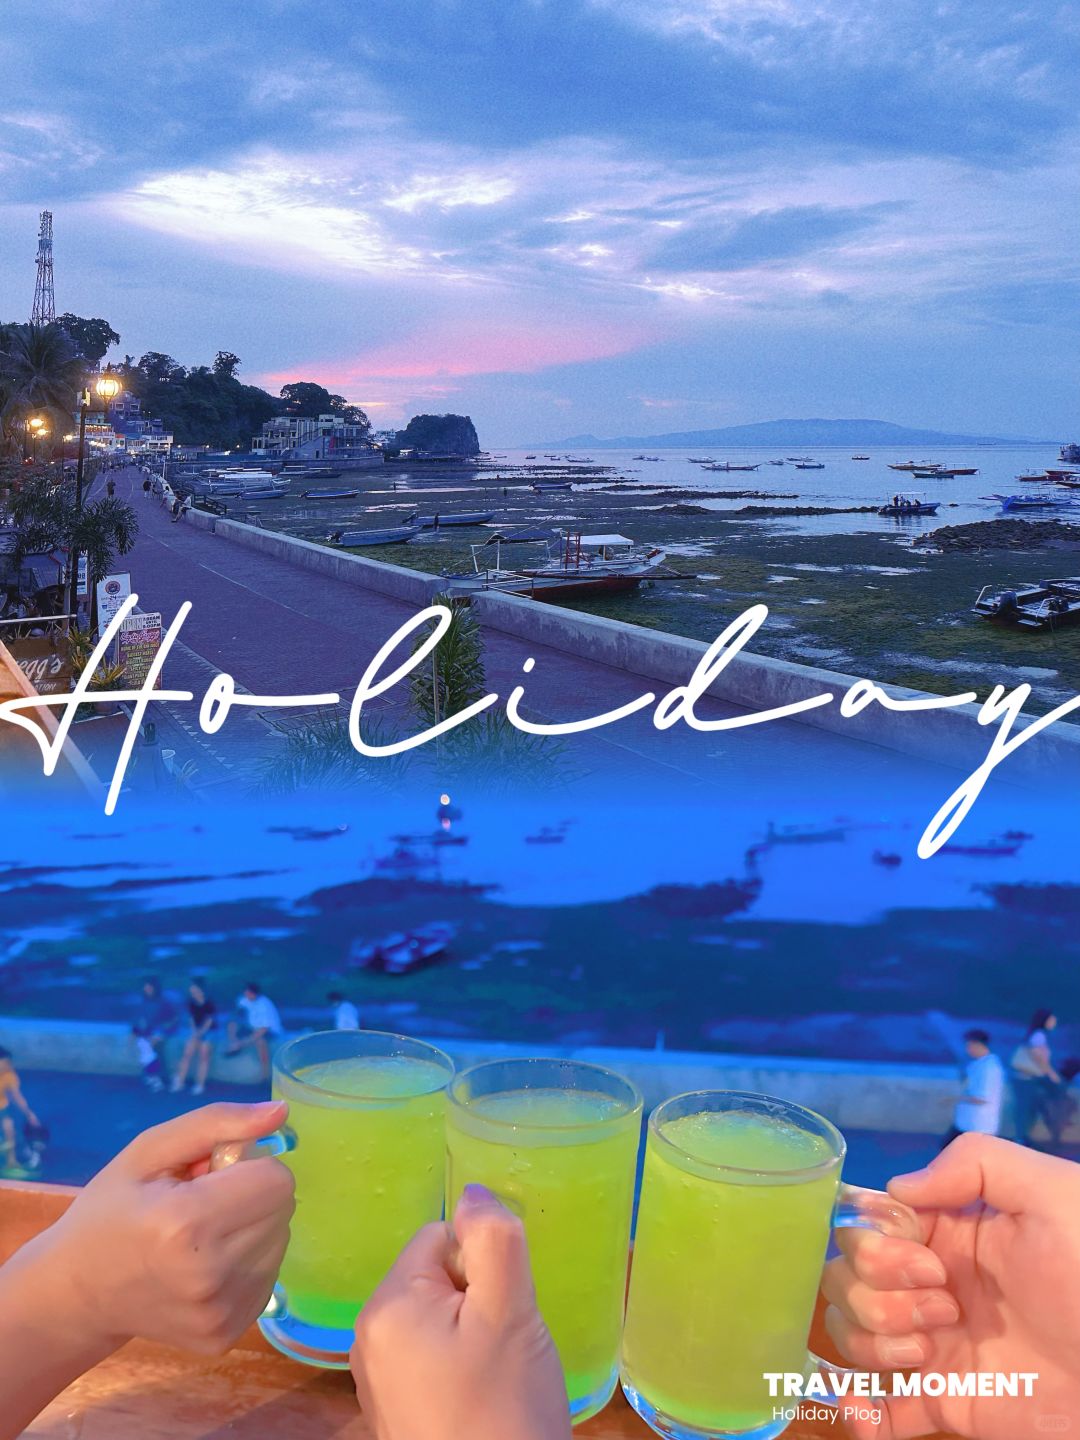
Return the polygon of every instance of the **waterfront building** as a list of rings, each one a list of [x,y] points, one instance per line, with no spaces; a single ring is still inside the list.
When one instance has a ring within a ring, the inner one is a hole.
[[[265,423],[260,433],[252,438],[252,453],[267,459],[306,461],[347,461],[351,467],[382,464],[381,450],[372,442],[367,426],[347,422],[340,414],[328,413],[317,417],[279,416]]]

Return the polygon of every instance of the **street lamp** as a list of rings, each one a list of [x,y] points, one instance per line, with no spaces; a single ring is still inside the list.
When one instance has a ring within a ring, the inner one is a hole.
[[[83,512],[83,500],[86,424],[91,402],[90,388],[85,388],[80,398],[75,507],[75,519],[77,524]],[[93,388],[107,411],[109,405],[114,402],[122,390],[122,384],[114,374],[107,370],[96,379]],[[77,594],[79,561],[80,557],[77,548],[73,548],[69,558],[70,570],[69,614],[74,617],[77,613]]]
[[[41,416],[34,416],[29,419],[27,423],[32,439],[32,454],[35,464],[37,460],[37,447],[39,439],[49,434],[45,418]]]

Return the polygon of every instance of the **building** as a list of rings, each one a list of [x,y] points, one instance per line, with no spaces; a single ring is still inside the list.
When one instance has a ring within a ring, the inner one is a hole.
[[[381,452],[372,441],[367,426],[346,422],[340,414],[330,413],[315,417],[279,416],[265,423],[260,434],[253,437],[252,452],[262,458],[295,461],[346,461],[350,467],[382,464]]]
[[[107,421],[115,440],[109,448],[123,450],[132,455],[168,455],[173,443],[173,435],[166,431],[161,420],[147,418],[142,413],[140,399],[125,392],[108,406]]]

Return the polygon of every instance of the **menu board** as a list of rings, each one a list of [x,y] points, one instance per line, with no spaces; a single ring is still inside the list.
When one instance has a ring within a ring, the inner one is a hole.
[[[139,689],[144,683],[162,641],[162,616],[160,612],[143,614],[134,614],[127,617],[118,636],[118,661],[124,668],[124,687],[128,689]],[[160,686],[160,675],[156,683]]]

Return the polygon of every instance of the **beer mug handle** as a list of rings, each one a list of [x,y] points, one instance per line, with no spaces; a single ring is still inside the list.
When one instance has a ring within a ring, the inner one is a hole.
[[[915,1212],[894,1199],[885,1192],[848,1185],[841,1185],[833,1221],[834,1229],[851,1228],[872,1230],[887,1237],[922,1241],[922,1227]],[[810,1352],[810,1368],[828,1381],[835,1376],[851,1376],[863,1373],[825,1360]],[[844,1395],[834,1392],[814,1397],[816,1402],[838,1409],[842,1398],[850,1399],[850,1387]]]
[[[295,1132],[288,1126],[258,1139],[246,1141],[223,1142],[214,1147],[210,1157],[209,1166],[210,1171],[219,1171],[241,1161],[271,1157],[277,1157],[296,1149],[297,1139]]]

